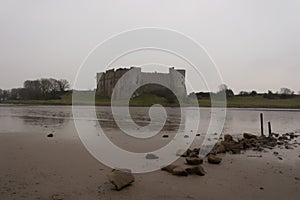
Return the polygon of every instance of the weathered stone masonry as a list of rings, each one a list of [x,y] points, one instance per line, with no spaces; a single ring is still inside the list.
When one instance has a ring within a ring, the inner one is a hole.
[[[125,88],[120,88],[120,91],[128,91],[128,87],[134,87],[134,85],[142,85],[148,82],[161,83],[165,85],[173,91],[176,91],[177,94],[182,97],[186,97],[187,91],[186,93],[185,78],[185,70],[180,70],[172,68],[169,68],[169,73],[156,73],[141,72],[141,68],[135,67],[129,68],[121,68],[114,70],[115,69],[108,70],[105,72],[97,73],[97,94],[104,96],[112,97],[113,90],[116,84],[125,73],[130,71],[130,83],[126,82],[126,79],[120,86]],[[143,91],[138,92],[152,92],[150,91],[161,89],[161,86],[153,84],[149,84],[143,87]]]

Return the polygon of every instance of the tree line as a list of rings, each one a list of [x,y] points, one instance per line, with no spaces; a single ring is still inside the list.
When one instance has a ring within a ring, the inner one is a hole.
[[[32,80],[26,80],[24,83],[22,88],[14,88],[10,90],[4,90],[0,89],[0,100],[43,100],[56,99],[60,99],[60,96],[65,93],[69,88],[70,90],[70,85],[68,81],[64,79],[57,80],[53,78],[40,78],[42,79]]]
[[[254,90],[250,91],[240,91],[236,96],[233,91],[233,90],[229,88],[226,84],[223,84],[219,86],[219,91],[215,93],[213,92],[201,92],[195,93],[198,98],[209,98],[212,96],[218,97],[220,94],[224,94],[225,93],[227,97],[237,96],[241,96],[245,97],[248,96],[252,96],[263,95],[264,98],[270,99],[274,99],[278,98],[282,99],[286,99],[295,97],[296,95],[294,91],[288,88],[282,88],[277,92],[273,92],[270,90],[266,93],[261,93],[261,94]],[[300,90],[298,93],[300,94]]]

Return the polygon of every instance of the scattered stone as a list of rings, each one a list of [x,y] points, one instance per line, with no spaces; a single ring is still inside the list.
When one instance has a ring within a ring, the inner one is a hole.
[[[189,165],[198,165],[203,163],[203,160],[199,158],[195,157],[189,157],[187,158],[186,159],[186,163]]]
[[[189,136],[188,135],[184,135],[184,138],[189,138]]]
[[[287,140],[289,139],[285,136],[281,136],[277,139],[283,141],[283,140]]]
[[[278,157],[279,160],[283,160],[283,158],[282,157]]]
[[[279,134],[277,133],[273,133],[271,134],[275,137],[279,137]]]
[[[116,190],[120,191],[118,190],[120,190],[134,182],[135,180],[134,175],[133,177],[132,173],[128,172],[128,170],[111,170],[113,171],[108,174],[107,175],[108,179],[114,186],[115,184]]]
[[[231,135],[227,134],[225,135],[224,136],[224,140],[225,142],[229,142],[233,141],[233,137]]]
[[[187,157],[189,157],[192,151],[189,149],[186,150],[186,151],[182,149],[180,149],[176,152],[176,156]]]
[[[199,137],[200,135],[201,134],[197,134],[195,135]]]
[[[279,155],[279,153],[275,151],[272,153],[275,155]]]
[[[295,177],[295,180],[299,181],[300,179],[297,177]]]
[[[160,169],[163,171],[166,171],[170,173],[173,173],[173,169],[174,169],[178,167],[179,166],[171,164],[169,165]]]
[[[224,145],[219,143],[220,144],[216,144],[213,149],[212,151],[213,155],[214,153],[217,154],[222,153],[226,153],[226,149]]]
[[[172,174],[178,176],[188,176],[188,174],[186,170],[181,167],[178,166],[176,167],[171,171],[173,171]]]
[[[257,136],[253,134],[248,133],[244,133],[243,136],[245,139],[257,139]]]
[[[202,166],[197,166],[193,167],[184,169],[189,173],[187,174],[195,174],[200,176],[204,176],[206,173]]]
[[[159,157],[157,155],[153,154],[147,154],[145,158],[148,159],[158,159]]]
[[[64,198],[60,195],[53,195],[52,198],[52,200],[63,200]]]
[[[47,135],[47,137],[51,137],[55,136],[51,133]]]
[[[219,157],[211,154],[208,156],[208,163],[213,164],[220,164],[222,160],[223,159]]]
[[[260,187],[260,190],[264,190],[264,188],[262,187]]]
[[[168,136],[170,135],[164,135],[161,137],[166,138],[170,137]]]

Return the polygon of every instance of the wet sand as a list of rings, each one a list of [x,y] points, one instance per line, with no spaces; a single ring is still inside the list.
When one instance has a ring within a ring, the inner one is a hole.
[[[204,177],[197,176],[177,177],[162,171],[158,171],[146,174],[135,174],[136,180],[133,184],[121,191],[115,191],[113,186],[107,180],[106,175],[111,169],[98,162],[88,153],[76,134],[75,130],[67,136],[61,130],[57,130],[52,138],[47,138],[45,133],[33,132],[18,132],[12,133],[0,132],[0,199],[40,199],[44,200],[55,199],[84,199],[88,200],[105,199],[229,199],[299,199],[300,193],[300,153],[299,147],[293,150],[277,149],[283,160],[279,160],[273,153],[274,149],[264,153],[250,152],[239,155],[223,154],[223,162],[219,165],[212,165],[207,163],[203,165],[207,173]],[[181,157],[176,163],[185,163]],[[256,154],[263,157],[251,157]]]

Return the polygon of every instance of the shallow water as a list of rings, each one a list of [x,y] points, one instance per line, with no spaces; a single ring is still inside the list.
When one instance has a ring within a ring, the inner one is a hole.
[[[40,132],[46,128],[50,128],[54,131],[57,129],[68,132],[70,128],[74,129],[74,122],[71,106],[30,106],[0,105],[0,132]],[[272,122],[272,131],[280,133],[291,132],[300,132],[300,110],[266,109],[240,109],[228,108],[226,112],[226,118],[222,133],[237,135],[245,132],[260,133],[259,113],[264,113],[265,127],[265,132],[267,132],[267,121]],[[119,130],[113,118],[110,107],[96,107],[96,113],[97,117],[92,117],[93,109],[87,106],[76,106],[75,110],[79,115],[81,120],[86,121],[98,121],[102,128],[110,130]],[[167,114],[167,120],[161,132],[174,132],[178,130],[180,124],[186,125],[189,122],[197,120],[194,117],[188,114],[194,108],[185,108],[181,122],[181,113],[179,108],[166,108]],[[136,123],[141,126],[149,125],[150,119],[148,113],[148,108],[140,107],[132,107],[130,111],[131,116]],[[211,112],[210,108],[200,108],[200,125],[197,133],[205,133],[210,122]],[[164,122],[158,117],[154,119],[154,123],[161,124]]]

